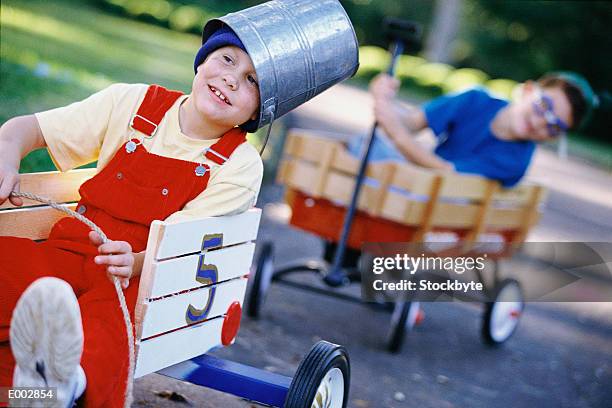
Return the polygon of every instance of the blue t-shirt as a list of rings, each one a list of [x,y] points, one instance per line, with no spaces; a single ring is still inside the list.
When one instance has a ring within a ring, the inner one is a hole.
[[[508,105],[507,101],[493,97],[482,89],[474,89],[461,93],[439,97],[425,105],[424,109],[428,124],[438,138],[439,143],[434,153],[452,163],[458,172],[476,174],[500,181],[506,188],[516,184],[525,174],[535,148],[535,143],[528,141],[505,141],[494,136],[490,130],[491,121],[500,110]],[[370,154],[371,161],[397,159],[400,153],[388,143],[377,139]],[[360,148],[359,142],[351,142],[348,149],[354,154],[359,154]]]
[[[424,109],[428,124],[440,140],[435,153],[446,160],[452,162],[458,172],[483,175],[488,178],[498,180],[506,187],[516,184],[525,174],[535,148],[535,143],[528,141],[510,141],[502,140],[494,136],[490,129],[490,125],[494,117],[500,110],[508,105],[507,101],[493,97],[481,89],[473,89],[459,94],[440,97],[425,105]]]

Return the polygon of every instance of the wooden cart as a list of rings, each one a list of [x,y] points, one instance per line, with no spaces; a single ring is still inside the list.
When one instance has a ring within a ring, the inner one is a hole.
[[[134,378],[155,372],[178,379],[233,394],[246,399],[276,407],[309,408],[323,405],[335,408],[343,408],[347,405],[350,374],[348,355],[343,347],[323,341],[316,343],[299,366],[294,378],[207,355],[208,351],[233,343],[240,324],[242,305],[247,285],[261,213],[258,208],[235,216],[209,217],[174,223],[154,221],[150,230],[135,312],[134,328],[137,354]],[[35,201],[25,200],[24,207],[15,208],[8,201],[0,206],[0,235],[24,237],[36,240],[46,239],[53,224],[66,214]],[[86,180],[96,174],[94,168],[63,173],[52,172],[25,174],[21,176],[21,190],[44,196],[71,209],[75,208],[79,199],[78,188]]]
[[[490,259],[494,259],[493,280],[486,290],[497,301],[486,302],[483,323],[483,339],[490,344],[502,344],[515,330],[523,303],[518,282],[508,279],[500,281],[497,269],[497,260],[511,256],[512,250],[523,242],[529,230],[539,220],[544,191],[540,186],[526,183],[512,189],[502,189],[498,183],[479,176],[434,171],[399,162],[378,162],[367,165],[366,180],[361,191],[347,244],[354,252],[360,250],[365,242],[402,242],[417,243],[443,239],[447,244],[445,254],[478,254],[479,242],[498,242],[501,249],[496,253],[488,253]],[[289,131],[276,181],[286,186],[285,200],[291,208],[290,224],[320,237],[330,243],[338,242],[344,219],[353,191],[360,161],[348,153],[340,135],[297,129]],[[249,294],[248,315],[257,316],[269,281],[282,281],[286,274],[296,271],[312,270],[325,276],[329,271],[330,254],[327,250],[324,263],[318,266],[309,264],[293,265],[274,271],[272,265],[272,246],[267,242],[260,252],[253,287]],[[390,351],[397,351],[401,345],[405,327],[412,327],[418,317],[418,305],[410,302],[398,302],[393,307],[394,312],[387,344]],[[348,266],[345,277],[347,283],[359,280],[360,272]],[[500,304],[499,299],[517,299],[513,305]],[[294,286],[305,286],[290,282]]]

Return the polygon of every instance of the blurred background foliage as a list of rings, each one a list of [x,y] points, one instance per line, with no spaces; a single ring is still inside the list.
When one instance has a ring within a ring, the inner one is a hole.
[[[416,79],[417,84],[434,88],[432,93],[454,91],[473,84],[483,84],[508,97],[516,83],[538,78],[547,71],[572,70],[586,76],[599,94],[602,106],[585,132],[591,137],[610,144],[610,124],[612,81],[612,1],[523,1],[501,0],[440,0],[436,2],[423,0],[398,1],[376,0],[347,0],[342,2],[355,25],[360,44],[387,48],[387,41],[382,30],[378,29],[383,16],[393,16],[413,20],[423,24],[425,48],[420,56],[427,55],[430,40],[450,25],[458,24],[454,33],[449,39],[446,57],[427,66],[423,60],[408,58],[401,62],[398,73],[404,85],[409,85]],[[455,14],[436,26],[436,14],[443,14],[445,7]],[[363,57],[374,58],[374,51],[369,48]],[[378,71],[387,64],[378,56]],[[363,73],[372,76],[371,67],[367,66]],[[362,58],[360,63],[368,65],[367,59]],[[440,65],[435,63],[444,63],[453,66]]]
[[[612,3],[599,1],[398,0],[341,0],[354,25],[360,44],[360,70],[351,84],[364,87],[371,77],[387,68],[389,59],[387,38],[381,28],[382,18],[389,16],[412,20],[423,25],[423,49],[416,55],[402,55],[396,71],[402,82],[402,95],[417,102],[475,85],[482,85],[505,97],[510,97],[518,82],[536,78],[550,70],[575,70],[588,78],[602,99],[602,105],[591,124],[579,134],[570,135],[570,144],[607,168],[612,168],[612,144],[609,131],[611,123],[612,56]],[[0,122],[16,115],[63,105],[83,97],[113,82],[137,82],[158,83],[188,92],[191,84],[193,56],[199,45],[202,26],[205,20],[260,3],[258,0],[31,0],[27,1],[2,0],[1,27],[2,31],[0,84],[3,100],[0,104]]]

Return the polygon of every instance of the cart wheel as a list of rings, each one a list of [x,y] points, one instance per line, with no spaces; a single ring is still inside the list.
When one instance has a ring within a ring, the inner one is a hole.
[[[419,323],[423,319],[423,315],[420,309],[419,302],[396,302],[392,314],[389,333],[387,339],[387,348],[389,352],[399,352],[403,343],[405,332],[413,329],[415,325]]]
[[[271,242],[265,242],[263,245],[256,263],[256,267],[249,294],[248,299],[247,315],[253,318],[257,318],[258,317],[265,298],[265,295],[271,282],[273,273],[273,246]]]
[[[520,316],[524,308],[524,303],[522,291],[519,283],[513,279],[505,279],[496,287],[494,295],[493,302],[489,302],[485,303],[485,310],[483,318],[482,331],[482,337],[484,342],[489,345],[497,346],[509,339],[516,329],[519,321]]]
[[[284,408],[345,408],[347,405],[350,380],[350,366],[347,352],[344,347],[324,341],[318,341],[311,349],[308,354],[301,362],[291,383],[285,402]]]

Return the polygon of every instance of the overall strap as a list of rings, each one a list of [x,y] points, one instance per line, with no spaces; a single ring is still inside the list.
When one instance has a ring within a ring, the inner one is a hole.
[[[239,128],[234,128],[224,134],[219,141],[206,150],[205,157],[220,165],[225,163],[237,147],[246,141],[246,132]]]
[[[149,136],[153,136],[165,114],[175,102],[183,93],[179,91],[169,90],[159,85],[152,84],[148,88],[146,94],[136,113],[133,117],[130,124],[132,128],[141,132]]]

